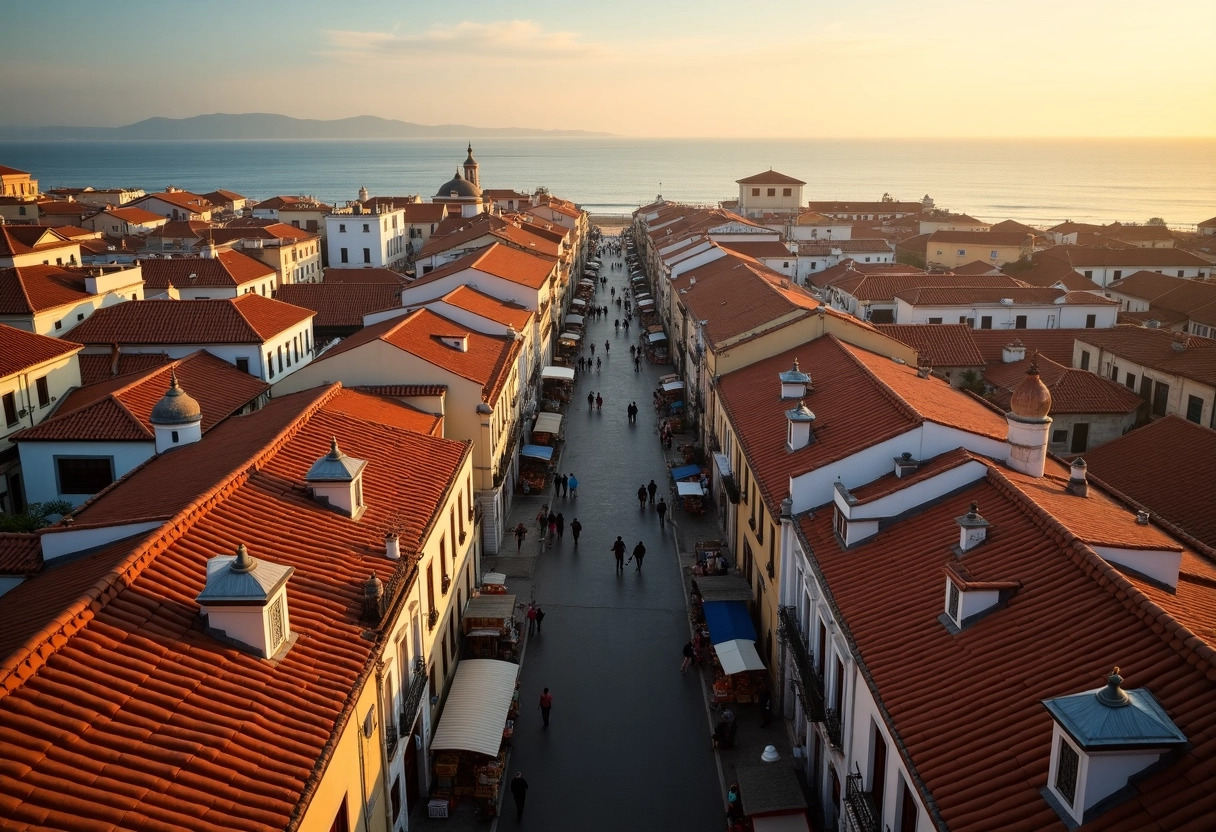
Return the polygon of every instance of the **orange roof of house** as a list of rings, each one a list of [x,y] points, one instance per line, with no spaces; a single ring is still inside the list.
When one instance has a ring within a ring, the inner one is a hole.
[[[119,376],[142,372],[171,363],[172,359],[166,353],[114,353],[110,354],[78,354],[82,387]]]
[[[523,332],[533,315],[532,311],[518,304],[493,297],[470,286],[461,286],[444,295],[441,300],[454,306],[464,309],[487,319],[511,326],[518,332]]]
[[[401,306],[401,286],[388,283],[357,283],[324,282],[288,284],[281,286],[275,293],[276,299],[316,312],[314,327],[362,327],[364,315]]]
[[[538,290],[543,287],[555,268],[554,261],[538,255],[516,249],[502,243],[495,243],[467,254],[421,277],[410,285],[420,285],[468,270],[478,271]]]
[[[366,682],[380,645],[378,627],[361,618],[363,583],[374,572],[387,586],[396,564],[381,555],[385,527],[399,527],[403,554],[416,551],[467,463],[469,445],[414,432],[386,419],[405,410],[335,385],[273,400],[256,413],[229,421],[199,442],[152,460],[78,513],[78,524],[127,521],[169,511],[159,529],[112,544],[94,554],[53,565],[12,591],[0,606],[0,741],[14,765],[0,767],[0,804],[8,821],[67,830],[159,825],[204,830],[287,828],[300,814],[331,757],[331,738],[358,719],[349,693]],[[274,665],[206,634],[195,597],[204,586],[207,559],[235,551],[243,543],[253,557],[296,569],[287,587],[294,644]],[[344,451],[368,462],[362,474],[366,513],[357,522],[312,500],[303,476],[328,451],[334,436]]]
[[[975,329],[971,333],[971,337],[983,356],[986,363],[998,363],[1003,361],[1003,347],[1016,341],[1025,346],[1027,356],[1037,353],[1065,366],[1071,366],[1075,340],[1079,336],[1094,331],[1087,329],[1055,329],[993,330]]]
[[[262,280],[275,275],[275,270],[266,264],[238,251],[221,250],[213,257],[186,257],[167,259],[149,259],[140,261],[146,289],[156,291],[166,289],[170,286],[180,289],[211,287],[232,289],[253,281]]]
[[[0,378],[5,378],[27,370],[44,363],[68,357],[82,349],[82,345],[73,342],[45,336],[0,323]]]
[[[895,272],[851,270],[824,280],[825,275],[818,276],[815,280],[818,285],[830,285],[860,301],[879,302],[892,302],[900,294],[935,288],[951,293],[962,293],[970,290],[1007,292],[1023,287],[1016,279],[1002,275],[975,275],[962,277],[951,274],[903,274]]]
[[[1152,422],[1108,443],[1099,446],[1084,454],[1090,476],[1097,478],[1211,548],[1216,549],[1216,515],[1212,502],[1212,471],[1216,469],[1216,431],[1188,421],[1178,416],[1170,415]]]
[[[980,304],[1001,304],[1004,299],[1012,299],[1015,305],[1058,305],[1067,304],[1090,305],[1116,305],[1116,301],[1091,293],[1070,293],[1057,288],[1018,286],[1005,287],[980,286],[968,285],[981,278],[977,276],[962,278],[958,285],[948,286],[924,286],[898,292],[895,297],[913,305],[930,306],[970,306]]]
[[[1077,334],[1076,339],[1144,366],[1212,386],[1216,386],[1216,340],[1158,329],[1120,325],[1109,329],[1086,329]]]
[[[1207,768],[1216,748],[1216,735],[1206,729],[1216,717],[1212,647],[1189,633],[1204,605],[1211,609],[1212,584],[1184,576],[1176,599],[1116,570],[1091,548],[1111,541],[1135,547],[1179,546],[1157,529],[1136,524],[1133,513],[1092,487],[1087,499],[1066,492],[1067,470],[1050,464],[1048,477],[1037,481],[977,457],[988,466],[988,476],[963,491],[894,522],[869,541],[845,551],[836,543],[831,509],[799,516],[798,527],[814,557],[811,562],[825,584],[899,748],[944,828],[981,827],[999,811],[1003,827],[1042,830],[1068,829],[1040,794],[1051,754],[1052,721],[1040,700],[1097,688],[1112,665],[1122,666],[1126,688],[1148,687],[1193,744],[1174,762],[1132,784],[1133,798],[1116,804],[1085,825],[1087,829],[1181,829],[1216,812],[1216,794],[1208,786]],[[943,611],[943,568],[965,568],[969,581],[1017,587],[1006,603],[955,635],[938,621]],[[990,525],[987,540],[959,561],[951,550],[959,535],[956,519],[974,502]],[[1211,575],[1212,563],[1194,565]]]
[[[205,432],[269,390],[269,385],[259,379],[204,351],[200,350],[186,357],[141,373],[111,378],[71,391],[50,418],[13,436],[14,441],[132,441],[149,442],[155,439],[155,429],[150,420],[151,412],[170,387],[171,373],[175,374],[182,389],[199,403],[202,415],[201,429]]]
[[[417,256],[420,260],[442,252],[465,247],[487,236],[493,231],[503,228],[509,223],[503,218],[492,214],[480,213],[475,216],[467,218],[458,214],[450,215],[441,222],[424,244]]]
[[[1041,236],[1043,232],[1031,226],[1012,220],[1005,220],[994,224],[990,227],[989,232],[997,232],[1027,234]]]
[[[470,330],[423,307],[404,315],[366,327],[321,354],[313,363],[319,363],[374,341],[384,342],[458,376],[482,385],[482,397],[485,402],[495,402],[509,375],[521,343],[515,339],[488,335]],[[467,350],[461,351],[442,341],[443,337],[461,336],[467,339]]]
[[[302,229],[280,222],[260,220],[257,224],[239,224],[231,223],[224,227],[210,228],[202,235],[204,239],[222,243],[246,239],[276,240],[287,244],[319,239],[319,234]]]
[[[11,256],[72,246],[72,242],[59,235],[55,230],[44,226],[28,225],[8,225],[0,224],[0,256]]]
[[[882,333],[917,349],[919,357],[935,367],[983,367],[985,361],[971,336],[971,328],[963,324],[917,325],[877,324],[876,328]]]
[[[261,343],[313,317],[312,311],[253,293],[246,293],[235,298],[194,300],[164,300],[156,299],[125,303],[99,309],[71,330],[72,338],[86,344],[186,344]]]
[[[116,207],[110,206],[98,213],[116,218],[124,222],[138,224],[157,223],[163,224],[167,222],[165,216],[136,207]]]
[[[448,216],[447,205],[442,203],[416,202],[397,206],[405,212],[405,222],[410,223],[438,223]]]
[[[39,536],[31,533],[6,533],[0,533],[0,575],[17,576],[28,576],[34,574],[42,568],[42,552]]]
[[[769,169],[769,170],[736,181],[737,184],[774,184],[805,185],[805,182]]]
[[[45,216],[74,216],[79,217],[97,212],[96,206],[86,204],[73,201],[46,200],[38,203],[39,214]]]
[[[195,213],[201,213],[213,210],[216,206],[212,205],[205,197],[185,191],[176,191],[172,192],[162,192],[149,194],[134,201],[130,204],[137,206],[142,202],[154,199],[171,204]]]
[[[0,267],[0,314],[15,315],[26,315],[35,314],[66,305],[79,303],[93,297],[86,289],[84,272],[51,265],[35,265],[16,267]]]
[[[1132,247],[1119,249],[1103,247],[1091,247],[1063,245],[1045,249],[1040,256],[1062,260],[1074,268],[1095,267],[1140,267],[1147,268],[1176,266],[1206,269],[1210,269],[1212,264],[1196,255],[1178,248],[1148,248]]]
[[[405,285],[408,281],[403,275],[387,268],[349,268],[327,267],[324,272],[323,282],[330,283],[385,283],[400,287]]]
[[[671,288],[693,320],[702,321],[701,332],[708,345],[715,347],[756,330],[772,328],[776,321],[796,313],[802,317],[818,305],[809,297],[802,303],[796,303],[778,289],[782,277],[753,260],[728,252],[725,256],[685,272],[671,282]]]
[[[29,172],[24,171],[4,165],[0,165],[0,175],[11,176],[30,176]]]
[[[1037,362],[1042,382],[1051,393],[1051,414],[1133,414],[1144,402],[1136,393],[1121,384],[1088,371],[1065,366],[1040,355]],[[1014,391],[1024,379],[1030,364],[1036,360],[1032,357],[1009,363],[992,362],[983,372],[984,380],[995,388],[991,399],[997,406],[1007,410]]]
[[[766,503],[774,514],[789,491],[789,478],[845,459],[867,447],[908,432],[928,420],[1002,440],[1008,427],[1003,417],[980,402],[935,378],[918,378],[916,368],[895,363],[892,359],[866,352],[828,335],[723,376],[718,385],[719,396]],[[786,448],[787,410],[797,405],[797,400],[780,398],[779,373],[789,370],[797,357],[803,371],[812,375],[813,391],[805,397],[805,405],[817,415],[812,427],[816,441],[791,453]]]
[[[718,240],[716,244],[723,248],[757,259],[766,258],[770,259],[777,258],[793,259],[793,256],[785,244],[776,239],[757,241],[758,242]]]

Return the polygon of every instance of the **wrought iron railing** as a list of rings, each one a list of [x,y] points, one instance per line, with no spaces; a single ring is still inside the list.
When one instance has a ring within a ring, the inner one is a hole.
[[[450,589],[452,581],[450,575],[444,574],[441,579],[441,594],[446,595]]]
[[[842,748],[842,731],[841,716],[838,710],[830,709],[825,709],[823,722],[827,737],[832,746],[836,748]]]
[[[859,832],[880,832],[879,821],[872,794],[864,789],[860,772],[846,776],[845,812],[853,829]]]
[[[811,656],[803,642],[794,607],[780,607],[778,611],[778,637],[783,639],[789,648],[795,672],[793,682],[797,694],[808,720],[812,722],[823,722],[825,713],[825,702],[822,681],[815,671]]]
[[[390,760],[395,756],[399,739],[397,725],[390,719],[385,727],[385,740],[387,755]]]
[[[438,609],[432,608],[428,614],[428,629],[433,630],[438,622],[439,614]]]
[[[427,685],[427,676],[425,670],[425,664],[420,657],[415,662],[410,684],[403,703],[400,724],[403,731],[408,732],[414,721],[423,698]]]

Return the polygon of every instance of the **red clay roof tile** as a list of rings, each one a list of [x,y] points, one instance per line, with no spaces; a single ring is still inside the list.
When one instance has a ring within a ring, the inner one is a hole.
[[[275,293],[275,299],[316,312],[314,327],[362,327],[364,315],[401,306],[401,284],[381,283],[356,283],[325,282],[321,283],[304,283],[283,285]]]
[[[248,292],[235,298],[199,300],[148,300],[118,304],[100,309],[72,330],[71,337],[87,344],[191,344],[260,343],[314,316],[313,311]]]
[[[935,367],[982,367],[986,362],[971,336],[972,329],[964,324],[915,325],[877,324],[876,328],[882,333],[917,349],[920,358]]]
[[[1058,363],[1039,355],[1037,363],[1042,381],[1051,393],[1051,414],[1132,414],[1143,404],[1143,400],[1133,391],[1123,385],[1085,370],[1074,369]],[[1033,357],[1010,363],[993,363],[984,370],[984,379],[996,389],[991,399],[999,408],[1008,409],[1013,392],[1024,379],[1029,365],[1035,361]]]
[[[0,314],[13,315],[30,315],[70,304],[77,304],[94,296],[86,290],[85,272],[51,265],[32,265],[28,266],[0,268]]]
[[[0,575],[30,576],[40,570],[42,565],[42,554],[39,536],[35,534],[0,532]]]
[[[0,322],[0,378],[7,377],[44,363],[68,357],[82,349],[82,345],[69,341],[49,337],[19,329]]]
[[[736,181],[737,184],[778,184],[805,185],[806,183],[801,180],[780,173],[771,169]]]

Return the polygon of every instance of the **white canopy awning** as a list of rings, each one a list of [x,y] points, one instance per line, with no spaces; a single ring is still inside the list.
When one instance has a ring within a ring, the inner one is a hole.
[[[569,368],[551,365],[543,368],[541,373],[542,379],[553,379],[558,380],[573,381],[575,376],[573,368]]]
[[[704,490],[699,482],[686,482],[682,481],[676,483],[678,496],[682,497],[689,496],[704,496]]]
[[[586,279],[582,279],[579,283],[580,286],[586,286],[591,287],[595,285],[592,280]]]
[[[533,433],[545,433],[557,435],[560,431],[563,417],[559,414],[547,412],[542,412],[537,415],[535,424],[533,428]]]
[[[646,298],[638,301],[639,308],[646,307],[654,305],[654,301],[650,298]]]
[[[580,314],[571,314],[566,317],[566,324],[584,325],[584,317]]]
[[[744,639],[736,639],[718,644],[713,647],[725,674],[729,675],[752,670],[764,670],[765,668],[756,650],[754,642]]]
[[[650,333],[648,336],[648,341],[653,344],[655,343],[662,342],[668,340],[665,334],[661,332],[657,332],[655,333]]]
[[[590,260],[585,264],[591,268],[598,268],[602,265],[601,261],[595,260]]]
[[[431,748],[437,750],[457,750],[474,752],[492,757],[497,755],[502,744],[504,727],[513,697],[519,666],[509,662],[487,659],[472,659],[459,662]]]
[[[571,306],[584,307],[586,306],[586,302],[579,298],[575,298],[571,300]]]
[[[672,392],[684,390],[684,385],[683,381],[671,381],[663,384],[662,388],[664,392]]]
[[[482,584],[499,585],[506,585],[506,576],[504,573],[494,572],[486,572],[482,578]]]
[[[810,827],[803,811],[797,814],[752,817],[752,824],[753,832],[810,832]]]
[[[576,343],[581,340],[581,334],[567,331],[560,334],[558,339]]]

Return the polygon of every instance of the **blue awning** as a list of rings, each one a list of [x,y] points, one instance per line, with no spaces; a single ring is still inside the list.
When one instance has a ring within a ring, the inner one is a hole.
[[[746,639],[754,642],[757,638],[755,630],[747,610],[746,603],[741,601],[715,601],[703,603],[703,612],[710,631],[711,640],[714,645],[737,639]]]
[[[520,452],[521,456],[529,457],[549,461],[552,459],[554,448],[546,446],[528,444],[523,446]]]
[[[700,466],[695,465],[688,465],[672,469],[670,473],[675,481],[679,481],[692,476],[699,476],[701,472]]]

